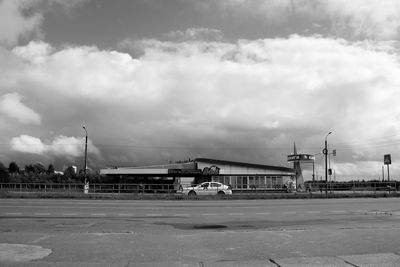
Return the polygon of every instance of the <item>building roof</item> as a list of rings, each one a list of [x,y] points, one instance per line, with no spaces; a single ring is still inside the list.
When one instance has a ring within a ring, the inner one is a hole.
[[[193,161],[198,162],[202,162],[212,164],[220,164],[233,165],[245,167],[256,168],[268,169],[273,170],[285,172],[294,172],[294,169],[292,168],[277,166],[266,165],[262,164],[248,163],[231,161],[214,159],[206,158],[197,158]]]

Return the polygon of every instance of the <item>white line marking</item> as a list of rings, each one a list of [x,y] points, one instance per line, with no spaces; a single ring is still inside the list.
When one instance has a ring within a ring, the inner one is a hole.
[[[296,212],[289,211],[287,212],[282,212],[282,214],[296,214]]]
[[[345,211],[343,210],[333,210],[335,211],[331,211],[331,213],[345,213]]]
[[[269,212],[265,212],[261,213],[255,213],[258,215],[268,215],[271,213]]]
[[[212,213],[204,213],[200,215],[204,216],[215,216],[218,214]]]
[[[46,216],[50,215],[50,213],[34,213],[35,216]]]
[[[245,214],[243,213],[230,213],[227,215],[234,216],[242,216]]]
[[[313,214],[321,213],[321,211],[309,211],[306,213]]]
[[[151,214],[147,214],[145,215],[151,217],[158,216],[163,216],[161,214],[149,213]]]
[[[174,214],[174,216],[189,216],[191,215],[187,214],[181,213],[183,214]]]
[[[105,214],[103,213],[94,213],[89,215],[93,216],[105,216]]]
[[[61,215],[66,216],[78,216],[78,214],[76,213],[64,213]]]

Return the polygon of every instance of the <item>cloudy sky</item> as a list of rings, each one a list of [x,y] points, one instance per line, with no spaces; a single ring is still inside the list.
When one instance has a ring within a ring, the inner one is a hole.
[[[380,178],[384,154],[392,154],[391,179],[400,176],[400,2],[395,0],[159,0],[0,0],[0,137],[0,161],[7,165],[14,160],[21,166],[38,161],[61,168],[68,164],[83,165],[85,124],[89,135],[89,167],[128,166],[163,163],[191,158],[202,157],[275,165],[291,166],[286,161],[295,141],[299,152],[314,154],[321,153],[327,133],[333,131],[328,138],[330,149],[337,149],[337,156],[330,159],[338,180],[367,177]],[[317,169],[322,176],[321,154],[316,156]],[[310,166],[304,166],[306,179],[310,179]]]

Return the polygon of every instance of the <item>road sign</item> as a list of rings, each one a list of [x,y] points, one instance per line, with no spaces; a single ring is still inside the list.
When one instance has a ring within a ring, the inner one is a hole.
[[[296,154],[292,155],[288,155],[288,162],[311,162],[315,160],[315,156],[314,155],[306,154]]]

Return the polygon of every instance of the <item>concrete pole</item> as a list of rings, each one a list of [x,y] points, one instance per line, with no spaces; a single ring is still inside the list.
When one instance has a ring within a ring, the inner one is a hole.
[[[326,182],[325,187],[325,192],[327,195],[328,191],[328,149],[327,140],[328,136],[333,132],[330,132],[326,135],[325,140],[325,147],[324,151],[325,157],[325,184]]]
[[[87,170],[87,149],[88,137],[87,130],[85,126],[86,125],[83,125],[83,129],[85,130],[85,150],[84,167],[84,182],[86,186],[87,180],[86,172]]]

